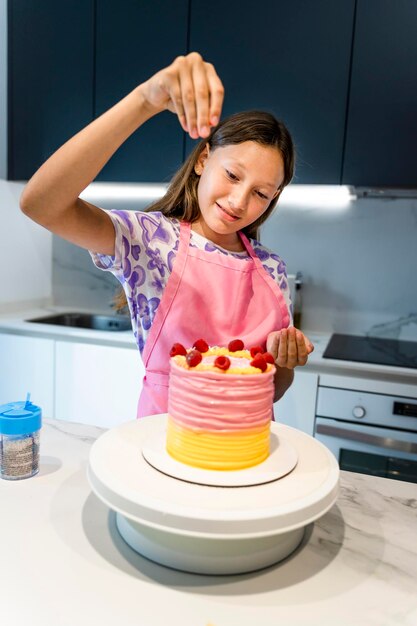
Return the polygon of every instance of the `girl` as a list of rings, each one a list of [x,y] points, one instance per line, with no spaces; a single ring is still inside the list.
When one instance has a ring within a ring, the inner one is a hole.
[[[113,107],[72,138],[47,160],[27,184],[21,198],[21,208],[24,213],[56,234],[90,251],[96,266],[112,271],[123,285],[131,312],[133,328],[146,370],[137,416],[165,413],[167,409],[169,351],[174,341],[190,347],[200,336],[212,345],[226,345],[232,339],[241,338],[246,346],[261,345],[274,355],[277,370],[275,401],[281,397],[292,382],[294,367],[305,364],[313,346],[303,333],[290,326],[288,287],[283,262],[256,241],[259,227],[271,213],[283,188],[292,179],[294,163],[293,145],[287,129],[270,114],[255,111],[233,115],[219,123],[223,99],[223,86],[212,65],[205,62],[197,52],[181,57],[140,85]],[[193,139],[202,138],[174,178],[165,196],[146,212],[105,211],[79,198],[80,193],[90,184],[120,145],[146,120],[166,109],[176,114],[182,127]]]

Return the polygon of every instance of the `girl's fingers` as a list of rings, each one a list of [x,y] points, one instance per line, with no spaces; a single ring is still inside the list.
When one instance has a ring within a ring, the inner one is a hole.
[[[178,79],[178,76],[174,76],[170,81],[169,92],[172,105],[168,108],[177,114],[179,121],[184,131],[188,132],[187,120],[183,104],[183,102],[180,83]]]
[[[284,367],[292,369],[299,365],[305,365],[308,359],[308,355],[314,350],[314,346],[302,332],[294,327],[289,327],[280,331],[269,334],[267,340],[267,351],[274,355],[276,364],[280,367]]]
[[[178,110],[183,109],[189,134],[194,139],[200,137],[207,137],[210,133],[210,126],[216,125],[219,121],[223,102],[224,88],[212,64],[204,62],[200,54],[195,51],[177,60],[177,68],[182,100],[181,106],[177,105]]]
[[[212,64],[204,62],[199,53],[192,53],[192,76],[197,119],[196,128],[197,135],[201,137],[207,137],[210,133],[210,126],[216,126],[220,118],[222,108],[224,93],[224,88]]]
[[[292,369],[299,365],[305,365],[308,359],[308,355],[314,350],[314,346],[302,332],[294,327],[288,327],[288,328],[270,333],[267,338],[267,351],[273,355],[277,366]]]
[[[150,105],[158,110],[167,109],[177,114],[178,118],[183,129],[194,139],[201,137],[207,137],[210,133],[210,126],[215,126],[219,122],[223,101],[224,91],[223,86],[212,64],[205,62],[199,53],[193,52],[185,56],[178,56],[171,65],[157,73],[142,85],[142,92]]]
[[[305,342],[307,351],[308,355],[314,351],[314,346],[309,339],[305,336],[304,337]]]
[[[282,329],[280,332],[278,348],[278,353],[276,361],[277,365],[281,367],[287,367],[287,329]]]
[[[278,352],[279,338],[280,333],[279,331],[275,331],[271,333],[270,332],[267,338],[266,345],[267,352],[268,352],[273,355],[274,359],[275,360],[276,360],[278,356]]]
[[[287,368],[292,369],[297,365],[298,361],[298,354],[296,338],[296,329],[293,327],[289,327],[287,331],[288,335],[288,339],[287,344],[288,344],[287,351]]]
[[[215,70],[214,66],[210,63],[205,63],[210,95],[209,124],[212,126],[216,126],[220,119],[224,96],[224,88],[220,79]]]
[[[209,132],[209,88],[206,73],[205,64],[200,54],[193,52],[188,55],[178,64],[179,70],[179,78],[183,103],[188,131],[192,138],[196,140],[199,136],[208,136]]]
[[[297,361],[299,365],[306,365],[308,357],[308,353],[304,335],[301,331],[297,330],[296,333],[296,341],[297,347],[298,357]]]
[[[197,124],[197,117],[195,95],[192,74],[190,69],[187,63],[182,63],[180,67],[179,78],[181,92],[182,104],[184,111],[189,134],[194,139],[198,137]]]
[[[202,61],[201,64],[197,63],[193,65],[193,83],[196,102],[197,118],[197,126],[198,134],[202,137],[206,137],[210,134],[209,121],[209,87],[206,72],[205,65]]]

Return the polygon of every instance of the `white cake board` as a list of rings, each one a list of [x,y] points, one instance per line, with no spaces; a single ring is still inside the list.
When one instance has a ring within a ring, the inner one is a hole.
[[[335,503],[338,492],[339,469],[336,459],[324,445],[299,430],[275,423],[271,423],[271,430],[279,439],[288,441],[298,453],[298,462],[292,471],[278,480],[253,486],[224,488],[213,486],[205,486],[173,478],[153,468],[144,458],[141,451],[147,440],[166,427],[166,414],[132,421],[107,431],[96,440],[90,451],[88,477],[91,486],[96,495],[115,512],[119,532],[128,545],[150,560],[175,569],[204,574],[233,574],[247,572],[269,566],[285,558],[295,550],[302,540],[306,526],[326,513]]]
[[[174,478],[206,486],[235,487],[256,485],[271,482],[284,476],[293,470],[297,463],[298,457],[297,451],[284,436],[271,433],[270,456],[263,462],[253,467],[235,471],[226,471],[210,470],[188,466],[174,459],[166,450],[166,428],[164,428],[149,437],[143,444],[142,453],[146,461],[153,467],[163,473]]]

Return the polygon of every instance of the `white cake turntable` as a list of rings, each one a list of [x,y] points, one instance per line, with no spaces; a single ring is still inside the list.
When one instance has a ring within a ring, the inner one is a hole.
[[[298,430],[273,422],[271,426],[271,457],[255,468],[231,472],[195,470],[172,460],[163,448],[167,415],[156,415],[128,422],[106,432],[93,444],[89,459],[88,476],[91,487],[98,497],[116,513],[117,527],[122,537],[133,549],[151,560],[172,568],[202,574],[236,574],[264,568],[285,558],[301,544],[306,526],[326,513],[336,501],[338,491],[339,469],[336,459],[320,442]]]

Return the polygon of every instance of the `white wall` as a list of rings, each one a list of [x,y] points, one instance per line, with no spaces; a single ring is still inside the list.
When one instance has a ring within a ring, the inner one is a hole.
[[[34,223],[22,214],[19,208],[19,197],[24,184],[10,181],[0,180],[0,268],[1,275],[0,286],[0,313],[28,306],[33,306],[50,303],[52,296],[52,235],[47,231]]]
[[[1,273],[0,288],[0,313],[24,306],[50,302],[52,294],[52,235],[44,229],[33,223],[20,212],[19,199],[24,183],[6,181],[7,165],[7,0],[0,0],[0,269]]]

